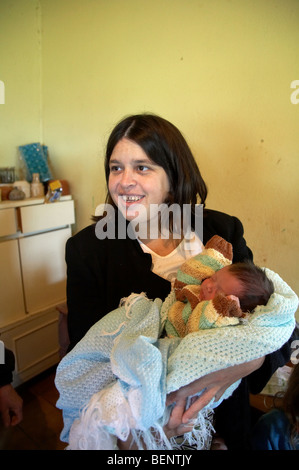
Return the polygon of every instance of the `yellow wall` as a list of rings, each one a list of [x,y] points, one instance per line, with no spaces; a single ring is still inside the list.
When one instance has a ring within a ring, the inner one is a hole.
[[[25,0],[14,1],[2,0],[0,4],[0,80],[5,84],[5,104],[0,105],[0,166],[19,166],[17,146],[26,143],[41,141],[42,137],[41,104],[41,76],[40,19],[38,2]]]
[[[255,253],[255,261],[276,271],[299,293],[298,241],[299,235],[298,207],[299,203],[298,179],[299,156],[299,104],[291,103],[291,82],[299,78],[298,61],[299,53],[299,0],[47,0],[0,0],[0,80],[5,82],[5,104],[0,106],[0,165],[13,165],[17,160],[17,146],[39,140],[49,146],[51,165],[55,176],[69,180],[77,209],[77,230],[89,224],[91,212],[104,200],[103,151],[108,134],[115,123],[126,114],[147,111],[155,112],[170,120],[182,130],[193,150],[209,189],[208,206],[238,216],[244,223],[246,240]]]

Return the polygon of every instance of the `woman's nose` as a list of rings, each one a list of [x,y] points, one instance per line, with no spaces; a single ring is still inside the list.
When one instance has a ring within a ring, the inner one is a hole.
[[[120,182],[123,187],[126,188],[135,184],[135,180],[134,178],[133,171],[129,169],[125,169],[122,173],[121,180]]]

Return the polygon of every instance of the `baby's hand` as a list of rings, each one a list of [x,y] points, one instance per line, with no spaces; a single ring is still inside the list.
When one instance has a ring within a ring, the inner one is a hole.
[[[226,295],[227,299],[229,299],[237,303],[237,305],[240,309],[240,302],[238,297],[234,295],[228,295],[227,297]]]
[[[218,313],[223,316],[230,317],[242,317],[243,313],[240,307],[240,303],[238,298],[236,296],[232,295],[226,296],[222,294],[217,294],[213,300],[213,304]]]

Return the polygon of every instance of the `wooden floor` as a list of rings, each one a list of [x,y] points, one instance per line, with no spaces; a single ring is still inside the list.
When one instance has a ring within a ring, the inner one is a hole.
[[[55,371],[55,367],[34,378],[16,389],[23,400],[23,420],[19,425],[6,429],[0,422],[0,450],[63,450],[66,444],[60,441],[60,435],[63,425],[62,414],[60,410],[56,408],[56,403],[59,395],[54,383]]]

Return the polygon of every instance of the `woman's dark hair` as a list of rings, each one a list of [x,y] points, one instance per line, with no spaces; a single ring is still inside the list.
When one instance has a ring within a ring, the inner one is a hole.
[[[243,312],[251,312],[257,305],[266,305],[270,297],[274,292],[273,282],[267,277],[265,271],[250,261],[243,262],[235,263],[228,267],[230,273],[240,280],[242,287],[242,294],[239,298],[240,302],[240,306]]]
[[[107,186],[109,177],[109,161],[112,153],[115,147],[120,140],[125,137],[139,145],[150,159],[155,163],[163,167],[168,177],[170,185],[170,192],[167,201],[168,205],[175,203],[180,205],[189,204],[194,208],[195,204],[200,203],[204,205],[207,195],[207,188],[198,168],[191,151],[185,139],[179,130],[172,124],[166,120],[156,115],[150,114],[141,114],[129,116],[120,121],[113,130],[108,140],[105,159],[105,170]],[[108,192],[106,202],[115,206]]]

